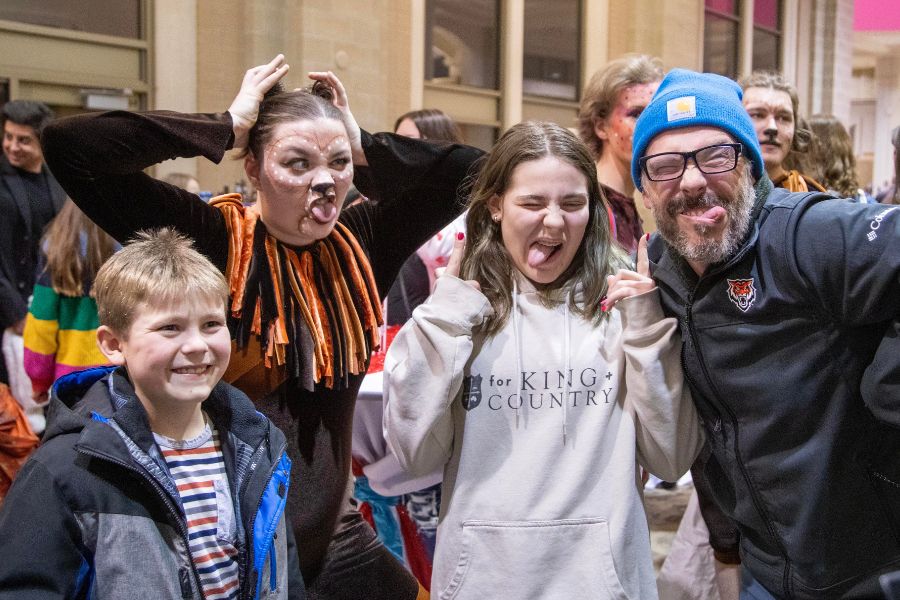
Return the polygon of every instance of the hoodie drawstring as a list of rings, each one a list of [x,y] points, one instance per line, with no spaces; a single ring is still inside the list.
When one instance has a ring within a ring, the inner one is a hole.
[[[567,410],[569,398],[571,373],[570,364],[570,329],[569,308],[568,301],[564,300],[564,342],[565,364],[564,379],[565,391],[563,407],[563,419],[562,426],[563,444],[566,445],[567,437]]]
[[[513,323],[516,363],[517,374],[518,378],[516,392],[517,402],[515,410],[516,416],[516,430],[519,426],[519,409],[522,403],[521,396],[521,390],[523,386],[523,375],[521,351],[520,327],[518,311],[519,307],[518,298],[518,288],[516,278],[513,278]]]
[[[516,428],[519,428],[519,410],[522,405],[521,391],[524,385],[524,371],[522,365],[521,336],[517,281],[513,278],[513,308],[512,313],[517,375],[516,401]],[[563,445],[567,443],[567,411],[570,394],[571,374],[570,360],[571,356],[570,339],[570,313],[567,299],[564,304],[564,387],[564,395],[562,417],[562,427]]]

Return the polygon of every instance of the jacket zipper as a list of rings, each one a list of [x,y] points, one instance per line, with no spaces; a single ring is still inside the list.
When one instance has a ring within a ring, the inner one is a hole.
[[[244,559],[244,569],[245,576],[242,580],[242,586],[246,585],[244,592],[241,596],[252,600],[253,596],[250,589],[255,590],[256,586],[256,581],[260,575],[258,572],[252,583],[253,587],[251,589],[249,578],[245,575],[252,573],[251,564],[251,556],[254,546],[253,541],[254,537],[253,530],[255,523],[256,516],[262,503],[263,495],[260,495],[256,502],[255,508],[252,513],[246,531],[249,539],[248,550],[245,554]],[[280,462],[281,457],[286,449],[286,443],[281,447],[276,455],[279,461],[271,460],[272,465],[266,477],[265,482],[264,491],[273,476]],[[250,460],[251,470],[255,469],[253,466],[258,460],[259,456],[270,444],[269,436],[267,431],[266,440],[253,454]],[[242,497],[249,485],[251,477],[248,477],[242,485],[240,492]],[[274,559],[270,567],[270,572],[274,567]]]
[[[764,509],[755,488],[751,483],[747,469],[741,457],[739,447],[738,422],[733,411],[723,399],[716,396],[718,402],[726,412],[734,427],[734,450],[738,465],[749,489],[751,498],[758,513],[762,518],[770,535],[777,545],[782,558],[786,564],[783,579],[783,587],[787,598],[792,598],[790,587],[792,564],[780,537],[777,533],[768,514]],[[705,379],[711,389],[715,390],[699,345],[694,335],[691,316],[695,288],[689,296],[685,306],[685,317],[684,321],[687,334],[696,354]],[[686,378],[692,382],[684,363],[684,358],[682,354],[682,366]],[[723,435],[723,444],[725,443]]]
[[[110,456],[93,451],[81,447],[78,451],[90,456],[116,464],[134,473],[137,473],[141,478],[150,483],[152,487],[163,502],[170,514],[177,523],[188,553],[188,558],[197,588],[203,596],[203,591],[202,585],[194,562],[193,557],[190,553],[190,545],[187,527],[177,510],[174,509],[172,501],[167,492],[163,490],[157,481],[148,475],[143,470],[136,468],[130,464]]]

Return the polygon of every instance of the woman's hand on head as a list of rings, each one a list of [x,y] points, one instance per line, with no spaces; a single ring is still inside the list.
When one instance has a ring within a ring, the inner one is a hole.
[[[228,110],[232,117],[234,137],[234,148],[242,149],[247,146],[250,130],[257,120],[260,105],[265,95],[289,70],[289,65],[284,62],[284,56],[280,54],[268,63],[249,69],[245,74],[239,91]]]
[[[656,288],[656,283],[650,276],[648,253],[647,247],[649,234],[641,237],[638,243],[636,272],[631,270],[621,269],[614,275],[607,276],[608,289],[606,297],[602,304],[603,310],[608,311],[619,301],[629,297],[645,293]]]
[[[446,267],[436,269],[435,273],[438,278],[445,276],[451,276],[459,278],[461,269],[461,265],[465,248],[465,234],[462,232],[457,232],[451,254]],[[475,280],[465,280],[464,283],[477,290],[481,290],[479,282]]]
[[[362,148],[360,128],[350,110],[348,97],[345,88],[337,76],[331,71],[324,72],[309,72],[308,77],[314,81],[323,82],[331,88],[333,95],[333,105],[340,110],[343,116],[343,122],[348,135],[354,164],[358,166],[368,165]]]

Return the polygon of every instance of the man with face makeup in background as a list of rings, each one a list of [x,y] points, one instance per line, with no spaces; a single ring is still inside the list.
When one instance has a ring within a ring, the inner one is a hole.
[[[636,124],[632,176],[660,230],[649,243],[650,270],[660,289],[664,312],[679,319],[683,340],[682,363],[709,440],[703,474],[717,505],[741,532],[742,599],[882,598],[877,576],[900,568],[900,306],[900,208],[851,203],[818,193],[795,193],[773,188],[753,124],[741,103],[741,88],[725,77],[677,69],[668,74]]]
[[[769,71],[756,71],[739,81],[743,91],[743,104],[753,122],[768,176],[776,187],[782,187],[794,192],[825,191],[824,187],[810,177],[797,170],[791,170],[786,163],[792,152],[805,152],[812,134],[804,128],[798,110],[799,102],[796,88],[785,80],[780,73]]]
[[[592,76],[584,91],[578,118],[579,136],[591,151],[595,159],[599,183],[614,217],[616,239],[628,252],[635,252],[644,229],[633,198],[634,187],[629,174],[632,154],[632,138],[636,120],[652,97],[664,73],[660,59],[646,55],[630,54],[612,61]]]

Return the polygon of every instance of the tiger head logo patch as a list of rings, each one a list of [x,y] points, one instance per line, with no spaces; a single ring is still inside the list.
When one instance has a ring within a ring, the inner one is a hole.
[[[751,306],[756,298],[756,291],[753,279],[727,279],[728,287],[728,297],[741,311],[746,312]]]

